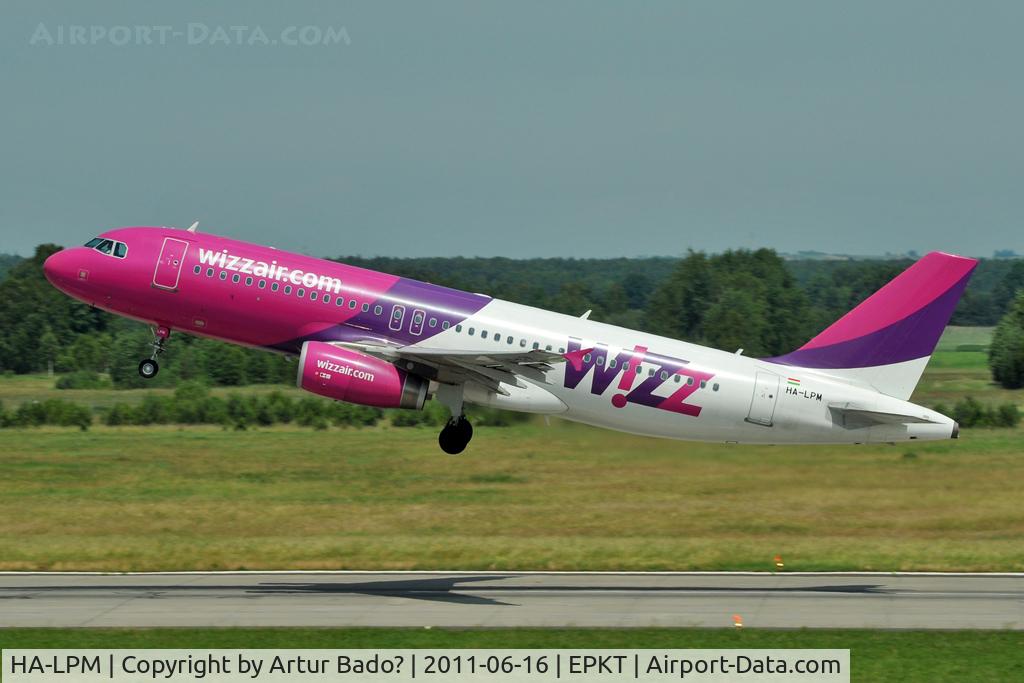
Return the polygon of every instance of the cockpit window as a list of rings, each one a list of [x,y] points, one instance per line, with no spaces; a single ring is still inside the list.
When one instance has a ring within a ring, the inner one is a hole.
[[[107,255],[122,259],[126,257],[127,253],[127,246],[125,243],[99,237],[97,237],[88,241],[84,246],[88,247]]]

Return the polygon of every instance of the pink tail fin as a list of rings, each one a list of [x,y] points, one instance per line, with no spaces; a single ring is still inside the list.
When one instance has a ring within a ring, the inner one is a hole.
[[[799,349],[768,361],[801,367],[827,370],[869,368],[893,365],[930,357],[978,262],[974,259],[932,251]],[[921,374],[919,370],[910,389]]]

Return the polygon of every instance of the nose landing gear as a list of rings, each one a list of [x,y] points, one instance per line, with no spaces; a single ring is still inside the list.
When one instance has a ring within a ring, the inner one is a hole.
[[[156,376],[159,371],[159,365],[157,362],[156,357],[165,350],[165,344],[170,335],[170,328],[163,326],[157,326],[154,331],[155,340],[152,344],[153,350],[151,357],[147,359],[143,359],[139,364],[138,369],[139,375],[145,379],[150,379]]]
[[[139,374],[145,379],[150,379],[156,376],[159,370],[159,365],[155,359],[144,359],[139,363],[138,370]]]

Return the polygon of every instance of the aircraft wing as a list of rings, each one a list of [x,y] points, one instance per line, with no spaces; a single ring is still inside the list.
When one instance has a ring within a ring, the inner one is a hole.
[[[829,409],[832,415],[834,423],[848,429],[855,429],[887,424],[891,425],[906,424],[935,423],[925,415],[911,415],[871,410],[858,407],[854,404],[844,403],[846,404],[830,404]]]
[[[398,366],[444,383],[456,384],[473,381],[498,394],[508,395],[502,384],[525,387],[520,378],[524,378],[539,384],[549,384],[545,374],[553,369],[554,364],[568,361],[576,364],[580,363],[583,355],[592,349],[585,349],[565,354],[541,350],[526,350],[505,351],[498,349],[488,352],[409,346],[386,346],[375,344],[344,344],[367,353],[383,357],[396,362]]]

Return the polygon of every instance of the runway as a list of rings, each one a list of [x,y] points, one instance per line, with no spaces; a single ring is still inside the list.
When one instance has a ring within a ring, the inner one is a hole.
[[[708,573],[322,572],[240,573],[92,574],[28,573],[0,574],[0,627],[240,627],[249,626],[396,627],[733,627],[733,615],[740,615],[745,628],[1024,629],[1024,574],[986,574]]]

